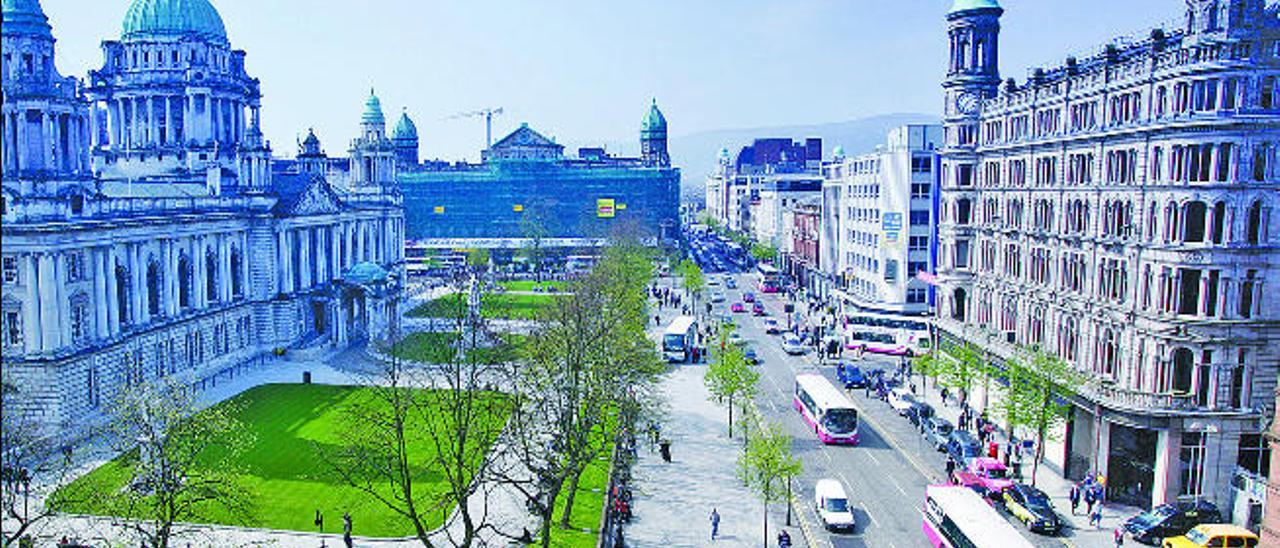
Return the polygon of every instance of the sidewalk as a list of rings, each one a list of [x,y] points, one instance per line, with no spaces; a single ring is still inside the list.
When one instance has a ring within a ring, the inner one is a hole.
[[[662,437],[671,441],[672,463],[664,462],[659,453],[642,438],[639,442],[638,458],[632,470],[633,519],[623,532],[628,546],[678,547],[722,546],[727,547],[758,547],[764,545],[763,506],[758,497],[736,477],[736,464],[741,448],[739,440],[727,438],[727,409],[711,400],[703,381],[707,369],[705,364],[676,364],[663,381],[661,389],[667,398],[667,413],[662,425]],[[798,527],[784,527],[785,504],[770,504],[769,521],[770,546],[775,544],[778,530],[786,528],[796,547],[804,546],[804,539]],[[663,323],[650,326],[650,332],[657,334],[680,312],[668,306],[659,313]],[[719,539],[710,541],[710,515],[713,508],[720,514]],[[659,285],[669,287],[676,278],[663,278]]]
[[[1140,513],[1143,509],[1107,502],[1103,507],[1102,527],[1089,526],[1084,500],[1080,502],[1078,515],[1072,516],[1069,495],[1070,487],[1074,482],[1063,477],[1042,462],[1035,476],[1035,485],[1051,498],[1060,516],[1069,526],[1068,538],[1071,545],[1109,547],[1114,545],[1112,537],[1113,530],[1131,516]],[[960,407],[953,394],[944,407],[939,388],[931,381],[927,389],[917,388],[916,396],[931,405],[938,416],[956,424],[960,413]],[[1003,428],[997,428],[990,439],[1000,444],[1001,458],[1008,438]],[[1027,484],[1031,481],[1032,461],[1031,455],[1024,455],[1022,468]]]

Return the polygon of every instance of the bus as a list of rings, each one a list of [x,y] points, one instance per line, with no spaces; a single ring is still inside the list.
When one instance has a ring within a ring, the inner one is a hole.
[[[695,343],[697,326],[692,316],[680,316],[675,318],[665,331],[662,340],[662,351],[668,362],[685,362],[689,359],[691,349]]]
[[[928,353],[931,339],[929,326],[927,318],[901,315],[865,312],[859,312],[846,317],[846,327],[843,332],[846,348],[858,352],[910,357]]]
[[[839,390],[824,377],[818,374],[798,374],[795,379],[795,395],[793,405],[822,442],[828,444],[855,444],[859,443],[858,414],[852,403],[844,393]]]
[[[949,485],[931,485],[926,487],[926,498],[923,511],[922,530],[933,548],[1029,548],[1033,546],[980,495],[968,487]]]
[[[780,291],[780,278],[778,270],[772,265],[765,263],[759,263],[756,268],[757,284],[758,290],[762,293],[776,293]]]

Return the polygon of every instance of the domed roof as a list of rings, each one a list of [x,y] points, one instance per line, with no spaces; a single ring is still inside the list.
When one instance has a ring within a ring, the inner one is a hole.
[[[667,128],[667,123],[664,116],[656,104],[655,98],[650,109],[646,115],[642,125],[642,131],[655,132],[665,132]]]
[[[223,21],[218,12],[208,0],[134,0],[126,13],[123,24],[122,40],[166,38],[192,36],[225,42],[227,38]]]
[[[3,23],[0,27],[0,33],[8,35],[24,34],[52,38],[51,28],[38,0],[4,0],[0,6],[0,17]]]
[[[343,274],[343,280],[349,283],[361,285],[365,285],[386,280],[389,274],[387,270],[373,262],[362,262],[353,266]]]
[[[320,143],[318,138],[315,134],[313,129],[309,129],[308,136],[304,139],[303,144],[308,146],[312,145],[319,146]]]
[[[374,123],[381,124],[385,123],[385,119],[381,107],[380,101],[371,87],[369,98],[366,100],[364,113],[362,115],[362,122],[367,123]]]
[[[948,13],[954,13],[973,10],[986,9],[1002,9],[997,0],[956,0]]]
[[[845,156],[845,151],[842,145],[837,145],[833,150],[833,156],[837,158],[841,158]]]
[[[393,139],[399,139],[408,140],[412,139],[416,140],[418,136],[417,128],[413,121],[408,117],[407,112],[402,112],[402,115],[399,119],[393,133]]]

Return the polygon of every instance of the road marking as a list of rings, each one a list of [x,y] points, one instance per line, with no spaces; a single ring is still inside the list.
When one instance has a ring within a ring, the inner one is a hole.
[[[869,451],[864,453],[878,466],[882,466],[882,464],[874,454],[874,453]]]

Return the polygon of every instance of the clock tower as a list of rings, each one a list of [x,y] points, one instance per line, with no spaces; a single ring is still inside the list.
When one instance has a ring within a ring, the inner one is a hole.
[[[978,203],[979,158],[977,152],[982,101],[995,96],[999,87],[998,53],[999,19],[1004,12],[996,0],[956,0],[947,15],[949,40],[949,60],[947,74],[944,80],[944,142],[941,152],[941,202],[937,218],[939,252],[938,269],[939,293],[937,316],[943,323],[956,322],[949,327],[960,328],[969,321],[969,305],[973,291],[973,266],[978,237],[971,224],[973,205]]]

